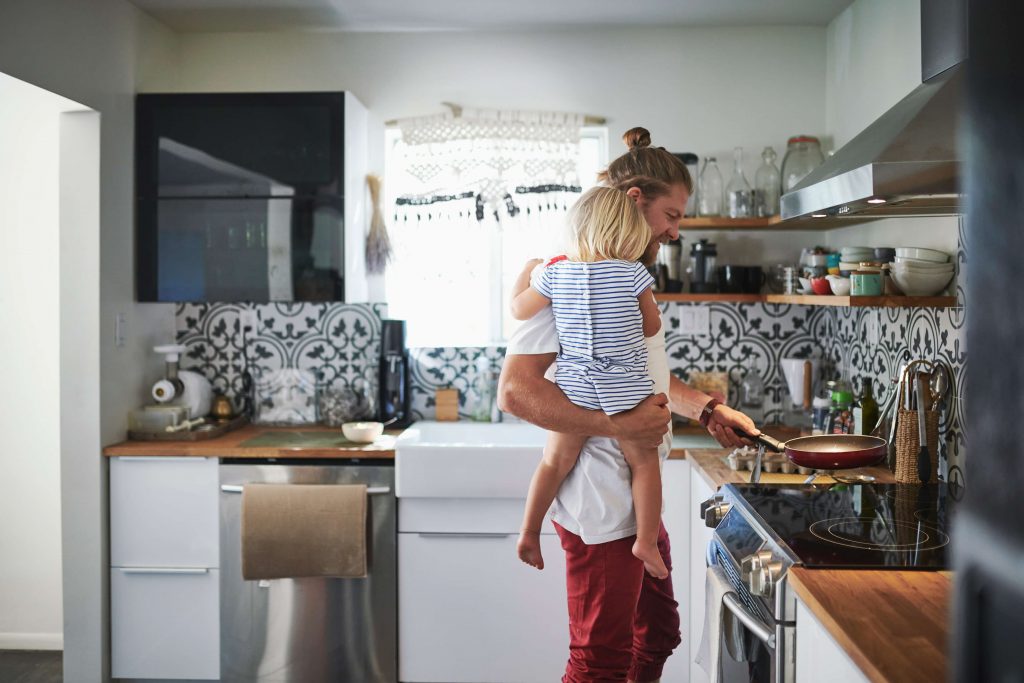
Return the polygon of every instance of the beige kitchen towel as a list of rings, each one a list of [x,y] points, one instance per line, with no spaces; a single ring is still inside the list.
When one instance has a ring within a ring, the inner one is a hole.
[[[247,580],[311,577],[359,578],[367,576],[367,494],[365,485],[324,485],[248,484],[243,487],[241,525],[242,576]]]

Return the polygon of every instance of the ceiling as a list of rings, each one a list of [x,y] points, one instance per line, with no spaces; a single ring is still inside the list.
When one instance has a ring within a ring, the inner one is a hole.
[[[850,4],[853,0],[641,0],[634,2],[619,0],[412,0],[130,0],[138,7],[178,32],[347,31],[410,31],[561,29],[610,26],[720,26],[792,25],[824,26]]]

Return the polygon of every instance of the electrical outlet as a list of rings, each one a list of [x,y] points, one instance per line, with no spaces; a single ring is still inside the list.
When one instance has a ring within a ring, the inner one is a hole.
[[[687,336],[707,336],[709,333],[709,309],[705,306],[686,306],[679,309],[679,334]]]
[[[870,344],[877,344],[880,340],[880,324],[878,311],[868,310],[865,316],[866,342]]]
[[[240,326],[242,331],[248,330],[254,333],[257,331],[258,321],[258,317],[255,310],[247,309],[240,312]]]
[[[124,312],[119,312],[115,315],[114,328],[114,343],[116,348],[124,348],[126,341],[127,316]]]

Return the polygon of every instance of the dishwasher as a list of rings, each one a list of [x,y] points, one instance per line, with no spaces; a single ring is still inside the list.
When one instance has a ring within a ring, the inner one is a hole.
[[[396,506],[393,463],[307,459],[222,459],[220,464],[221,630],[221,681],[228,683],[310,683],[347,681],[394,683],[397,679],[397,611]],[[245,581],[241,572],[241,494],[245,484],[365,484],[368,488],[368,577],[357,579],[308,578]]]

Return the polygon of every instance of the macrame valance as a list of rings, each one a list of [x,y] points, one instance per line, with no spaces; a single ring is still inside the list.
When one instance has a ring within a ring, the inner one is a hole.
[[[450,113],[400,120],[401,141],[396,145],[398,195],[395,214],[396,221],[430,221],[454,215],[464,218],[473,215],[478,220],[567,209],[581,190],[578,175],[579,142],[584,116],[575,114],[474,109],[466,108],[458,117]]]

